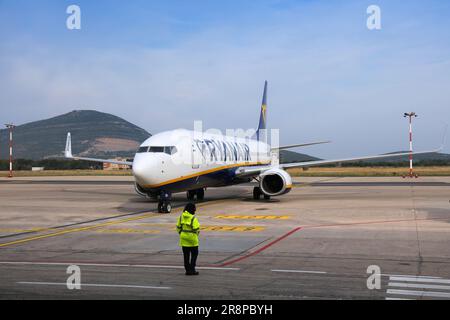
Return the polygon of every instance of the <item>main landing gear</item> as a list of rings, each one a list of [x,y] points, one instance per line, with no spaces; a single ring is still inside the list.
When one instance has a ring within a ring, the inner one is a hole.
[[[198,201],[204,200],[204,190],[203,188],[201,189],[191,190],[187,191],[187,199],[190,200],[194,200],[196,197]]]
[[[158,212],[161,213],[170,213],[172,208],[170,201],[171,199],[171,193],[166,191],[162,191],[160,195],[160,198],[158,204]]]
[[[260,187],[254,187],[253,192],[253,199],[256,200],[260,200],[261,196],[263,196],[265,200],[270,200],[270,196],[263,193]]]

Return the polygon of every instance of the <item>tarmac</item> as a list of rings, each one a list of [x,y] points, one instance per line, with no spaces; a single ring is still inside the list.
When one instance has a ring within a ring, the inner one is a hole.
[[[253,201],[251,184],[220,188],[209,188],[205,194],[205,201],[198,203],[197,213],[201,226],[198,276],[186,276],[174,224],[187,201],[185,194],[174,194],[172,214],[158,214],[156,202],[135,195],[132,177],[35,177],[27,178],[0,178],[0,299],[288,299],[450,299],[450,177],[421,177],[417,179],[387,178],[295,178],[294,188],[289,194],[269,200]],[[69,265],[80,269],[81,289],[68,289],[67,282],[72,283]]]

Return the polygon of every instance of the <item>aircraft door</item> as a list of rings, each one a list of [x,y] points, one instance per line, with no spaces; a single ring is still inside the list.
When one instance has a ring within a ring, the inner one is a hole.
[[[200,149],[201,147],[201,143],[200,145],[194,141],[195,142],[192,142],[191,154],[192,164],[192,169],[200,169],[201,165],[203,162],[202,150]]]

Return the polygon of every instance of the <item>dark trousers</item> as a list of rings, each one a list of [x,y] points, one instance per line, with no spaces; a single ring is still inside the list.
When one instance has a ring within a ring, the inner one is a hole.
[[[195,272],[196,262],[198,255],[198,247],[182,247],[184,258],[184,264],[186,272]]]

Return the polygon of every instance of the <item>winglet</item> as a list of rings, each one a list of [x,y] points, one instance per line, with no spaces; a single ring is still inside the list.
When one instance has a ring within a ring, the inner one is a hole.
[[[72,133],[68,132],[67,137],[65,151],[65,157],[68,158],[73,158],[71,144],[71,134]]]

